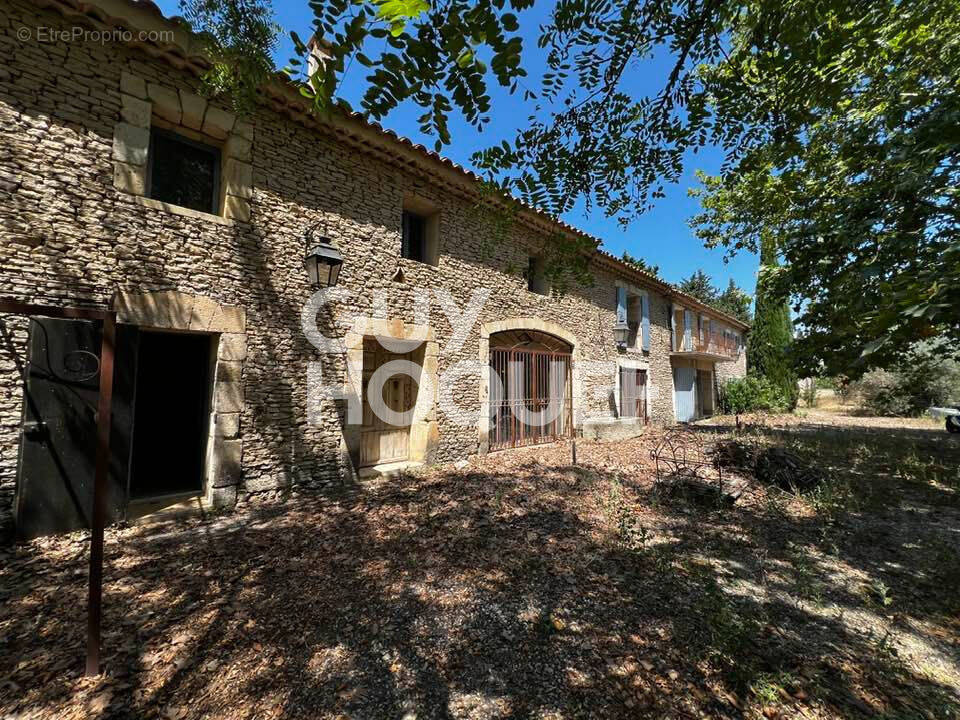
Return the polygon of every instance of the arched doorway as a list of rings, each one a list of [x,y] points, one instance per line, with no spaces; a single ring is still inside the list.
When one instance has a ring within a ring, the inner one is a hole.
[[[571,436],[573,425],[572,345],[560,337],[541,330],[518,328],[491,333],[489,337],[489,449],[493,450],[546,443]]]

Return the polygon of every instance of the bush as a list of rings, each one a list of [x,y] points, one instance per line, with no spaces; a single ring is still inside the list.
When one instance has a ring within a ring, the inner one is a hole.
[[[874,370],[864,375],[855,388],[864,409],[876,415],[904,417],[921,415],[931,406],[950,405],[960,402],[960,367],[955,363],[944,362],[907,367],[902,366],[895,370]]]
[[[851,387],[865,409],[873,414],[891,416],[914,416],[922,414],[931,406],[960,404],[960,362],[950,359],[943,342],[927,341],[914,346],[894,367],[887,369],[876,369],[867,373]]]
[[[873,414],[883,416],[909,416],[919,414],[923,409],[917,409],[918,399],[902,386],[901,380],[896,373],[884,370],[874,370],[864,375],[862,379],[855,384],[855,391],[858,395],[861,403],[866,410]]]
[[[742,378],[728,380],[720,389],[720,406],[724,413],[731,414],[738,414],[756,411],[777,411],[782,412],[790,409],[794,401],[780,386],[771,382],[765,378],[756,376],[749,376]]]
[[[854,390],[854,386],[850,379],[844,375],[837,375],[833,380],[833,385],[836,395],[842,403],[848,403],[850,400]]]

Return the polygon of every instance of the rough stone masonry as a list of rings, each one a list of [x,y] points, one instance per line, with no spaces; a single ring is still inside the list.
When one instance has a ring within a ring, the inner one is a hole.
[[[616,420],[615,380],[618,364],[626,357],[649,371],[651,421],[673,422],[670,315],[677,298],[665,284],[599,253],[592,264],[594,283],[557,297],[530,292],[522,273],[532,256],[540,256],[554,232],[577,232],[533,212],[522,211],[501,240],[480,212],[476,182],[455,166],[349,117],[326,126],[297,109],[289,88],[272,89],[250,117],[238,118],[227,103],[202,95],[192,54],[153,46],[24,40],[24,28],[94,26],[105,17],[134,28],[164,22],[148,4],[111,0],[96,5],[61,3],[64,13],[23,0],[11,0],[0,7],[0,296],[34,303],[114,307],[123,321],[144,327],[209,333],[218,345],[205,498],[211,505],[230,505],[239,493],[337,481],[357,470],[341,403],[321,400],[313,416],[308,416],[307,365],[318,362],[324,377],[346,382],[352,344],[338,319],[358,314],[376,317],[375,298],[387,297],[381,331],[401,337],[414,331],[417,296],[440,289],[465,308],[477,290],[491,293],[461,346],[448,348],[452,327],[439,302],[432,301],[427,324],[432,339],[426,357],[438,375],[460,362],[479,362],[483,329],[508,320],[518,327],[554,329],[573,339],[575,367],[606,361],[606,375],[576,375],[574,403],[582,420]],[[222,149],[220,212],[211,215],[172,206],[147,197],[150,129],[162,128]],[[10,507],[15,487],[26,353],[26,319],[7,315],[0,320],[0,505]],[[319,354],[301,331],[301,310],[313,292],[303,268],[305,228],[318,224],[345,257],[339,285],[347,291],[320,316],[326,333],[345,340],[342,354]],[[424,461],[451,463],[478,452],[482,375],[460,377],[451,390],[458,411],[449,414],[430,407],[423,420]],[[650,350],[618,351],[613,335],[618,284],[649,298]],[[429,208],[436,219],[437,263],[401,259],[401,212],[406,207]],[[743,373],[742,361],[723,372]]]

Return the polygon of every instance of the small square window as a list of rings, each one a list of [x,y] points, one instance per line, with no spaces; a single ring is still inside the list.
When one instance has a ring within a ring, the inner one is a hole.
[[[401,254],[403,258],[423,262],[428,262],[427,255],[427,218],[404,209],[402,219],[402,243]]]
[[[190,140],[174,133],[155,129],[151,133],[151,144],[149,154],[148,194],[150,198],[174,205],[212,214],[217,214],[219,210],[220,149]]]

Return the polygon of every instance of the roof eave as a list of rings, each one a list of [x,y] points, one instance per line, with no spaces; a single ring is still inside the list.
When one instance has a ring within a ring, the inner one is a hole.
[[[189,30],[181,18],[169,18],[150,0],[99,0],[92,2],[77,0],[33,0],[37,6],[54,8],[66,17],[83,17],[96,24],[109,27],[123,27],[140,31],[173,31],[173,42],[132,42],[153,56],[160,57],[179,69],[185,69],[199,75],[211,66],[202,38]],[[440,170],[447,183],[457,185],[466,193],[478,195],[477,185],[484,179],[449,159],[367,119],[363,115],[340,110],[322,119],[334,133],[351,136],[362,145],[376,148],[383,153],[392,154],[397,161],[407,165],[429,163],[433,170]],[[749,330],[750,326],[701,302],[654,275],[643,271],[601,249],[602,240],[514,197],[504,194],[499,201],[517,207],[526,221],[547,232],[557,231],[589,241],[594,247],[594,258],[600,257],[612,269],[621,275],[711,313],[744,330]],[[299,85],[279,72],[271,84],[262,90],[265,94],[285,106],[288,113],[306,122],[309,108],[303,106],[309,101],[299,93]]]

